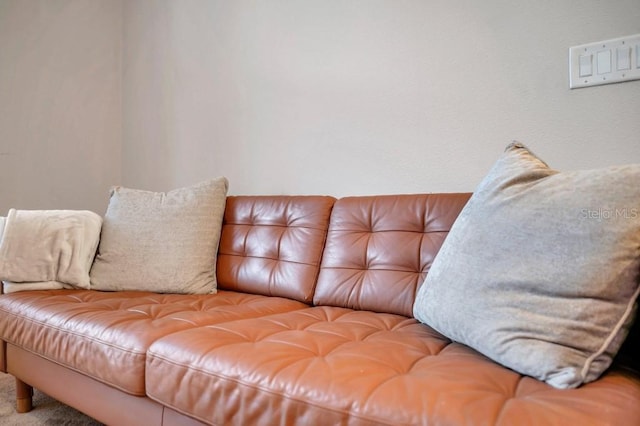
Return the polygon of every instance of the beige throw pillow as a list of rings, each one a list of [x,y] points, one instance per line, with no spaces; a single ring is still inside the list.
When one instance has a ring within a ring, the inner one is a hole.
[[[167,192],[154,192],[116,187],[112,189],[110,201],[104,219],[98,252],[90,272],[92,288],[98,290],[138,290],[171,293],[203,294],[216,292],[216,257],[225,207],[228,182],[226,178],[220,177],[196,185]]]
[[[550,168],[521,144],[511,144],[481,183],[455,222],[418,293],[414,306],[414,316],[453,340],[467,345],[515,371],[538,378],[557,388],[573,388],[596,379],[607,369],[626,336],[633,319],[639,291],[640,245],[640,164],[583,171],[559,172]]]

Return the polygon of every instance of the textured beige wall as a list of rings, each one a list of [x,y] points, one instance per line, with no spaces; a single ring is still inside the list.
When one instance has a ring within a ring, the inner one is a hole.
[[[514,2],[503,0],[367,1],[128,0],[0,0],[0,213],[10,208],[87,208],[103,212],[110,184],[163,190],[219,175],[229,176],[233,194],[312,193],[337,195],[472,190],[507,143],[514,138],[525,142],[555,168],[572,169],[640,161],[640,81],[569,91],[566,50],[573,45],[639,32],[640,0],[583,1],[578,9],[573,1]]]
[[[121,181],[122,105],[121,89],[122,71],[122,2],[109,0],[0,0],[0,215],[5,215],[9,208],[36,209],[58,209],[63,208],[90,209],[103,214],[108,200],[108,188]]]
[[[569,46],[640,32],[640,0],[620,0],[615,2],[558,0],[519,2],[507,0],[354,1],[142,0],[125,2],[124,71],[124,147],[123,180],[128,185],[162,190],[224,173],[230,180],[230,193],[316,193],[337,195],[382,193],[472,190],[499,154],[512,139],[520,139],[555,168],[572,169],[640,161],[640,81],[569,91],[568,86],[568,50]]]

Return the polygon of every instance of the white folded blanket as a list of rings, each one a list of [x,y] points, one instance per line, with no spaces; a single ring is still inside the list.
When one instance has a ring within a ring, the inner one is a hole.
[[[11,209],[4,221],[0,221],[0,280],[4,281],[4,293],[32,289],[81,288],[90,288],[89,272],[99,243],[102,219],[98,214],[88,211],[60,210],[19,210]]]

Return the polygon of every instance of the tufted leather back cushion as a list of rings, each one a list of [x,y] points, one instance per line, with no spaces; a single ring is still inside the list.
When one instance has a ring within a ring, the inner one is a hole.
[[[335,201],[333,197],[319,196],[230,196],[227,200],[217,261],[218,288],[256,294],[285,297],[307,303],[311,303],[327,231],[331,209]]]
[[[347,307],[353,309],[400,314],[411,317],[413,304],[418,287],[423,282],[435,256],[457,216],[472,194],[439,194],[403,195],[344,198],[336,201],[332,214],[326,245],[313,304]]]

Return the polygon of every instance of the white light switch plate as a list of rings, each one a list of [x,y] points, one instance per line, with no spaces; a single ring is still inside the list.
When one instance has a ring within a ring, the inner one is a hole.
[[[598,85],[623,82],[640,79],[640,34],[576,46],[569,49],[570,89]]]

